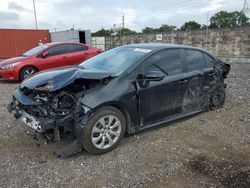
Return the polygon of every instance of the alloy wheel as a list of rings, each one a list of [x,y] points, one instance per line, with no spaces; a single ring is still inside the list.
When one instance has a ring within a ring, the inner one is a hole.
[[[105,149],[109,148],[116,143],[121,134],[121,123],[119,119],[116,116],[112,115],[108,115],[101,117],[95,124],[92,129],[91,138],[92,143],[96,148],[101,149]]]
[[[26,78],[30,76],[35,73],[35,70],[33,69],[26,69],[23,73],[23,77]]]

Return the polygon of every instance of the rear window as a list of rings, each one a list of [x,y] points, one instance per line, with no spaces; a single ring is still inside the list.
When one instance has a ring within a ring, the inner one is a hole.
[[[88,50],[88,48],[89,47],[78,44],[69,44],[67,49],[68,53],[76,52],[81,51]]]
[[[185,49],[185,58],[184,56],[185,60],[186,66],[188,70],[189,71],[200,70],[205,68],[205,63],[203,55],[203,53],[199,51],[195,50],[193,50]]]

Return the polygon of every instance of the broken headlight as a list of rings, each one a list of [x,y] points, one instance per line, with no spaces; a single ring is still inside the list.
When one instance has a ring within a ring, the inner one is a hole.
[[[84,113],[86,114],[91,111],[91,108],[83,104],[82,104],[81,108]]]
[[[54,88],[54,84],[53,86],[54,81],[53,80],[49,80],[47,83],[42,86],[37,87],[36,90],[41,91],[52,91]]]
[[[54,86],[48,85],[45,86],[37,87],[36,90],[41,91],[49,91],[53,90]]]

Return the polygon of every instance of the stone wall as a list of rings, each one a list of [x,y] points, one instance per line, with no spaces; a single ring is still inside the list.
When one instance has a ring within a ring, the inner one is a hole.
[[[206,30],[185,31],[185,32],[181,31],[177,31],[170,33],[148,34],[139,34],[126,36],[110,37],[106,37],[105,48],[108,49],[118,46],[127,44],[140,43],[171,43],[188,45],[200,47],[206,49],[216,56],[221,58],[227,61],[235,61],[235,60],[243,62],[250,62],[250,27],[237,27],[239,28],[221,29],[208,29],[208,36],[206,42]],[[161,37],[162,34],[162,40],[157,40],[157,35]]]

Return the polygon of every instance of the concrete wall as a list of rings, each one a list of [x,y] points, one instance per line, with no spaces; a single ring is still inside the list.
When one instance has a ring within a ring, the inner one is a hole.
[[[206,49],[218,57],[226,61],[231,61],[250,62],[250,27],[237,27],[239,28],[223,29],[209,29],[206,44],[206,30],[184,31],[186,32],[178,31],[170,33],[148,34],[140,34],[127,36],[117,37],[107,37],[105,43],[105,48],[108,49],[118,46],[127,44],[140,43],[171,43],[188,45],[200,47]]]
[[[105,49],[105,37],[92,37],[91,40],[91,45],[100,49],[104,51]]]

